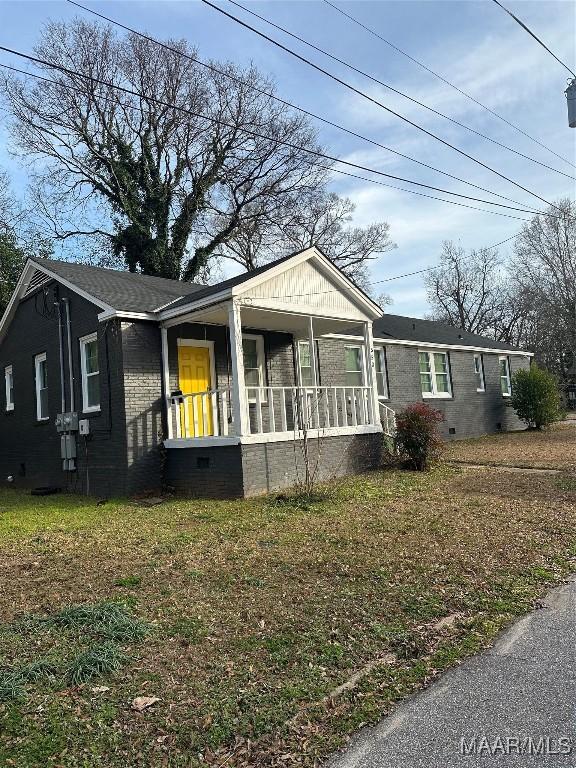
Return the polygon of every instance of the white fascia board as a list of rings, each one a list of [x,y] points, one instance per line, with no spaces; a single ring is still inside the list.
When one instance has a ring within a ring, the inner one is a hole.
[[[470,351],[482,353],[488,353],[513,356],[533,357],[534,353],[522,350],[511,350],[487,347],[480,347],[467,345],[447,344],[431,342],[422,342],[416,341],[374,337],[374,343],[380,345],[392,345],[413,346],[434,349],[445,349],[459,351]],[[322,338],[332,338],[346,340],[363,341],[361,336],[332,333],[322,335]]]
[[[27,285],[26,280],[30,272],[30,266],[34,264],[29,258],[25,264],[19,279],[14,290],[3,315],[0,321],[0,339],[2,339],[11,319],[15,306],[22,296]]]
[[[76,293],[105,311],[114,312],[114,308],[110,305],[98,299],[69,281],[38,262],[31,262],[35,268],[43,272],[50,277]]]
[[[157,321],[158,317],[155,313],[122,311],[112,309],[99,313],[98,320],[101,322],[114,318],[130,320],[140,320]]]
[[[29,278],[37,271],[42,272],[52,279],[94,304],[106,312],[114,312],[115,310],[109,305],[89,294],[72,283],[38,262],[28,259],[24,267],[23,271],[0,323],[0,339],[2,338],[10,322],[15,310],[17,304],[23,297],[29,282]]]
[[[187,304],[177,308],[170,309],[169,307],[160,313],[158,318],[161,322],[187,314],[211,305],[219,303],[224,300],[233,298],[231,289],[227,289],[217,294],[212,294],[196,301],[191,301]]]
[[[274,277],[306,261],[318,261],[321,269],[328,272],[332,281],[342,288],[343,292],[351,294],[355,302],[361,305],[370,317],[374,319],[381,317],[383,313],[382,309],[362,292],[349,280],[315,247],[311,247],[294,255],[290,258],[254,277],[247,280],[232,288],[233,296],[239,296]]]

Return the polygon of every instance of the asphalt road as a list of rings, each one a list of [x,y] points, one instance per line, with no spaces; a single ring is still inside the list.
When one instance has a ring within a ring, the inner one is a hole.
[[[326,768],[483,768],[489,766],[512,768],[576,768],[576,579],[550,592],[544,601],[544,606],[518,621],[500,636],[494,647],[446,673],[426,690],[408,699],[374,728],[366,728],[353,740],[345,752],[332,758]]]

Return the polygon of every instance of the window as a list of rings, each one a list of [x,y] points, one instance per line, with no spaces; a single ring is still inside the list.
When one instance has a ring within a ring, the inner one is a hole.
[[[80,348],[83,412],[100,411],[100,386],[98,350],[97,334],[95,333],[80,339]]]
[[[379,398],[386,399],[389,397],[388,388],[386,363],[385,352],[384,348],[380,347],[375,347],[374,352],[375,365],[377,389]]]
[[[484,368],[483,363],[483,356],[480,354],[474,354],[474,371],[475,375],[476,385],[477,392],[484,392],[485,390]]]
[[[309,340],[302,340],[298,342],[298,359],[300,375],[300,382],[302,387],[310,387],[314,385],[311,350]]]
[[[5,369],[5,401],[6,411],[10,411],[14,410],[14,391],[13,374],[13,370],[12,366],[7,366]]]
[[[419,365],[422,393],[424,397],[429,397],[447,398],[451,397],[451,388],[448,357],[446,353],[432,352],[425,352],[419,351]]]
[[[346,377],[346,386],[363,386],[364,382],[364,374],[362,348],[359,346],[345,346],[345,353]]]
[[[49,419],[48,402],[48,392],[47,369],[46,352],[35,356],[35,381],[36,403],[36,415],[38,422]]]
[[[243,335],[242,339],[244,370],[245,385],[247,388],[260,387],[264,386],[264,348],[262,336],[252,335]],[[250,403],[256,401],[256,393],[250,389],[248,399]],[[261,399],[264,400],[264,392]]]
[[[503,396],[507,397],[511,396],[511,385],[510,368],[509,361],[508,357],[499,357],[500,377],[500,381],[501,391]]]

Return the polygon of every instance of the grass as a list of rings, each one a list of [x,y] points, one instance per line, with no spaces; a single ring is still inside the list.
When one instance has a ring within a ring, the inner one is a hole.
[[[430,682],[439,672],[489,644],[504,625],[530,608],[546,588],[564,579],[576,559],[576,487],[569,475],[537,475],[439,467],[431,473],[383,472],[347,479],[305,500],[295,494],[241,501],[169,501],[153,510],[118,501],[100,507],[88,500],[64,496],[33,499],[14,490],[0,491],[0,566],[2,573],[0,644],[0,765],[129,768],[146,764],[176,767],[312,766],[343,743],[353,731],[389,712],[399,698]],[[157,696],[161,701],[141,714],[130,709],[135,696]],[[358,672],[356,686],[331,694]]]
[[[453,442],[448,447],[447,458],[472,463],[519,466],[521,467],[557,469],[572,472],[576,471],[576,425],[558,424],[543,432],[528,431],[510,432],[473,439]]]

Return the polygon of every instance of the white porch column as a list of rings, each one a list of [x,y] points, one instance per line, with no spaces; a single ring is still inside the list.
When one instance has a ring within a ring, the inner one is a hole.
[[[167,435],[168,439],[173,439],[173,425],[170,392],[169,359],[167,329],[161,326],[161,350],[162,372],[162,377],[163,391],[166,411],[167,429]]]
[[[317,354],[314,336],[313,323],[313,317],[309,316],[309,339],[310,357],[312,372],[312,384],[314,388],[318,388],[318,377]]]
[[[314,395],[312,399],[312,414],[311,412],[312,421],[318,429],[320,425],[320,404],[318,386],[318,372],[316,346],[314,338],[313,317],[310,315],[308,324],[309,338],[310,362],[311,365],[312,381]]]
[[[367,384],[371,389],[370,407],[371,413],[371,423],[379,426],[381,422],[380,415],[380,409],[378,396],[375,364],[372,325],[372,321],[367,321],[363,323],[364,348],[366,365],[367,380]]]
[[[248,420],[249,416],[245,384],[240,305],[233,300],[229,303],[228,320],[230,339],[230,347],[232,367],[232,409],[236,433],[240,437],[250,433]]]

